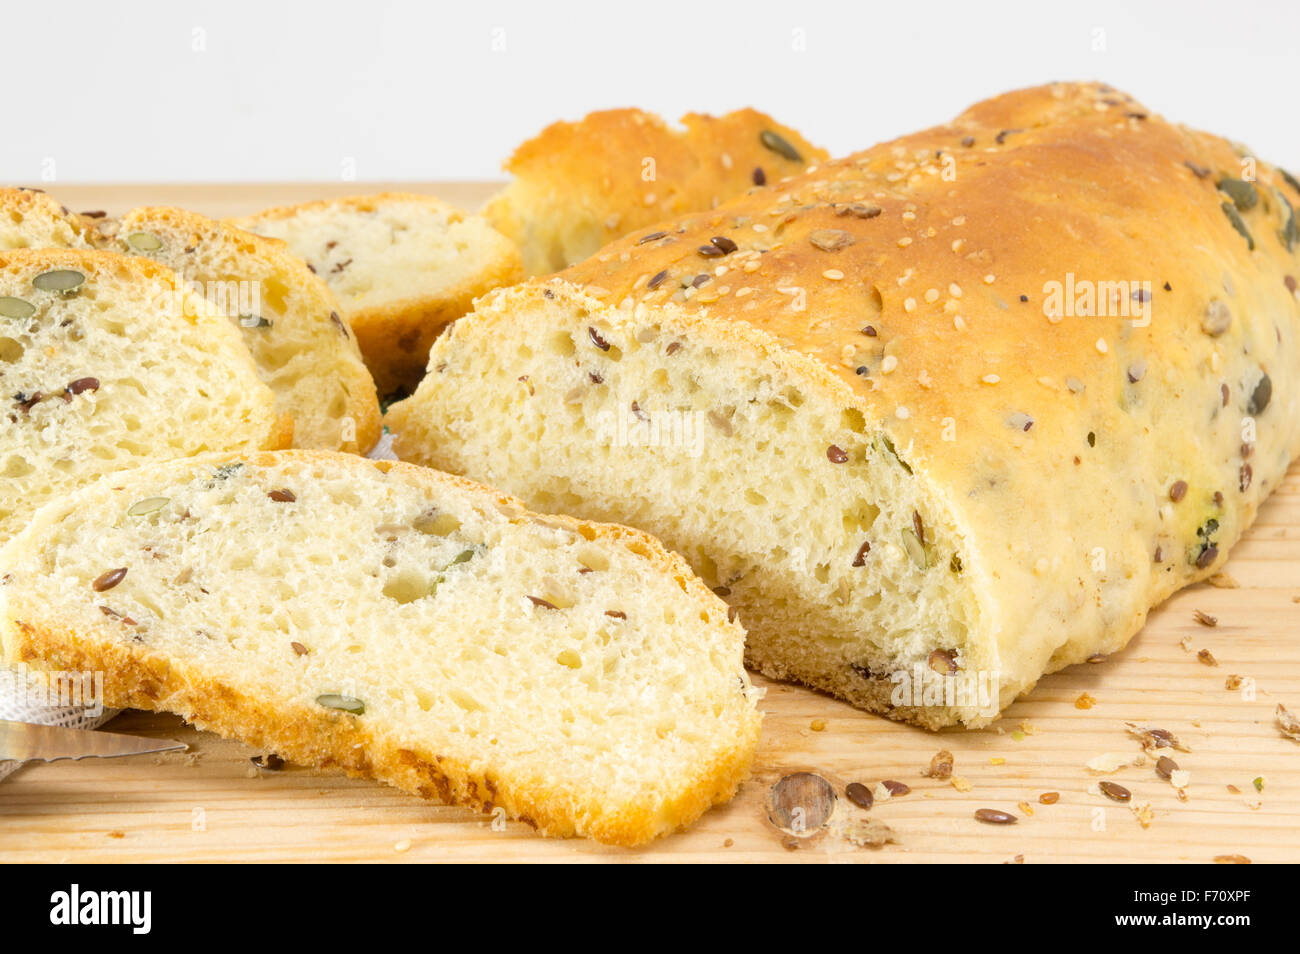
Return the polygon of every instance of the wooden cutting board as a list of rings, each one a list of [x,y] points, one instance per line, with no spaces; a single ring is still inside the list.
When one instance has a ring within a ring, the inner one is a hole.
[[[269,772],[250,763],[259,751],[188,728],[175,717],[126,712],[108,726],[115,731],[185,741],[191,752],[154,757],[28,765],[0,784],[0,861],[485,861],[558,860],[874,862],[1210,862],[1221,856],[1244,856],[1256,862],[1300,862],[1300,744],[1281,735],[1273,715],[1278,702],[1300,715],[1300,466],[1293,467],[1225,568],[1240,587],[1193,586],[1161,606],[1126,650],[1098,664],[1078,666],[1046,678],[991,729],[932,733],[879,719],[802,688],[756,680],[767,688],[763,739],[754,776],[730,804],[709,813],[688,831],[635,851],[540,838],[522,824],[499,824],[470,811],[426,803],[381,785],[291,767]],[[177,204],[219,217],[317,197],[381,190],[382,184],[343,183],[324,185],[50,187],[77,210],[104,209],[113,214],[139,204]],[[815,837],[791,838],[766,821],[765,799],[770,786],[787,772],[816,771],[837,785],[893,779],[910,786],[911,793],[880,802],[864,817],[841,797],[832,824]],[[1085,764],[1110,752],[1130,762],[1142,752],[1126,721],[1173,731],[1191,751],[1171,753],[1190,776],[1184,798],[1147,763],[1097,774]],[[394,187],[431,192],[465,208],[475,208],[495,187],[488,182]],[[892,828],[894,842],[875,849],[854,845],[841,822],[871,817]],[[959,785],[922,776],[940,749],[953,753]],[[1128,805],[1107,799],[1094,789],[1100,780],[1115,780],[1133,793]],[[996,808],[1018,817],[1014,825],[992,826],[973,819],[978,808]],[[1196,621],[1197,609],[1218,619],[1213,628]],[[1048,792],[1060,793],[1054,805],[1039,801]]]

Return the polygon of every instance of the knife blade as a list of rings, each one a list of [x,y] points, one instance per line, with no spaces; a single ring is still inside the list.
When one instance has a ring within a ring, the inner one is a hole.
[[[167,740],[156,740],[122,734],[0,720],[0,760],[33,761],[77,760],[88,757],[106,758],[163,752],[188,748],[185,744]]]

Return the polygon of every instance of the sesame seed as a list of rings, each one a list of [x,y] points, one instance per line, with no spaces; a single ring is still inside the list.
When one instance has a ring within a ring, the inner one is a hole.
[[[648,207],[654,205],[658,199],[654,193],[647,193],[644,198],[644,205]]]
[[[966,216],[957,216],[951,221],[954,226],[960,227],[966,224]]]
[[[1108,350],[1108,346],[1104,338],[1099,338],[1096,343],[1096,347],[1099,353],[1105,354]]]
[[[925,292],[924,298],[927,303],[932,303],[938,299],[939,293],[937,289],[931,288]]]
[[[954,298],[960,298],[962,295],[962,289],[955,283],[949,284],[949,294]]]
[[[735,293],[736,298],[744,297],[751,294],[756,290],[752,287],[744,287],[737,290]]]
[[[915,220],[916,216],[914,212],[909,211],[905,211],[901,216],[901,218],[907,221],[911,221]]]
[[[953,322],[954,326],[958,331],[962,331],[966,330],[967,325],[964,319],[961,315],[954,315]]]
[[[844,277],[844,273],[837,269],[827,269],[822,273],[823,277],[829,280],[836,281],[842,280]]]
[[[899,406],[896,410],[896,416],[901,420],[907,420],[910,416],[910,412],[908,408],[904,406]]]
[[[964,244],[964,240],[960,238],[953,241],[951,245],[951,250],[955,253],[960,252]]]
[[[1000,377],[996,374],[987,374],[981,378],[981,382],[992,385],[996,384],[1000,381]]]
[[[905,237],[907,236],[897,239],[897,245],[900,247],[907,247],[911,245],[913,241],[911,237]]]
[[[993,284],[995,281],[995,275],[991,273],[985,275],[983,280],[987,284]]]
[[[915,311],[917,306],[916,299],[909,297],[905,299],[903,304],[905,311],[910,313]]]
[[[886,374],[891,373],[897,367],[898,361],[894,355],[886,355],[882,361],[881,366],[881,373]]]

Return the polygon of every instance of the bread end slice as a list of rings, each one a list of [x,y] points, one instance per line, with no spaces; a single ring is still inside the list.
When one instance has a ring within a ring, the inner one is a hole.
[[[408,193],[386,193],[326,200],[265,210],[257,215],[232,220],[232,224],[258,234],[281,239],[323,279],[339,299],[381,396],[414,387],[423,375],[431,343],[444,327],[467,312],[476,297],[523,277],[519,254],[513,243],[491,227],[483,217],[465,214],[432,196]]]

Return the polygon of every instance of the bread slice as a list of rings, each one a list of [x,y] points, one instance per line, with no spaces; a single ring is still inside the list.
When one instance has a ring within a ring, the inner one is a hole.
[[[504,166],[514,180],[483,209],[492,225],[519,245],[527,275],[550,274],[586,258],[611,241],[664,219],[709,209],[760,184],[775,183],[828,156],[790,128],[753,109],[738,110],[717,117],[690,112],[680,120],[682,129],[673,128],[658,116],[635,108],[593,112],[578,122],[556,122],[517,149]]]
[[[6,659],[46,668],[104,671],[107,704],[175,712],[199,726],[278,753],[293,761],[380,779],[407,791],[521,819],[549,835],[584,835],[615,845],[636,845],[679,828],[731,795],[748,772],[759,732],[758,695],[742,667],[743,631],[679,558],[639,531],[528,513],[513,499],[479,485],[411,465],[325,452],[292,451],[241,456],[216,455],[136,469],[52,504],[0,554],[0,638]]]
[[[1260,161],[1252,183],[1229,142],[1167,123],[1115,89],[1091,84],[1063,84],[1012,93],[977,105],[953,122],[832,162],[806,175],[618,243],[550,281],[529,283],[491,297],[434,346],[428,378],[387,416],[398,455],[493,483],[538,507],[639,525],[685,556],[737,608],[748,630],[748,660],[767,675],[801,681],[872,710],[929,726],[985,724],[1044,673],[1122,648],[1158,601],[1217,570],[1300,449],[1300,190],[1296,179]]]
[[[91,219],[71,212],[42,190],[18,188],[0,188],[0,250],[27,248],[90,248],[96,245],[98,236]]]
[[[279,408],[294,419],[295,446],[364,453],[377,442],[381,428],[376,389],[332,292],[285,245],[181,209],[151,207],[132,210],[118,224],[113,244],[121,251],[145,257],[174,269],[237,327],[263,381],[276,393]]]
[[[284,240],[324,280],[339,299],[381,395],[415,387],[424,372],[430,345],[442,328],[468,311],[475,297],[521,278],[519,255],[512,243],[477,216],[467,215],[431,196],[405,193],[388,193],[320,201],[273,209],[231,222],[242,229]]]
[[[0,423],[0,541],[19,530],[39,506],[103,475],[148,461],[218,450],[251,450],[286,447],[292,436],[292,421],[276,411],[273,393],[258,380],[252,362],[228,321],[207,308],[169,269],[150,262],[104,251],[23,249],[0,252],[0,387],[7,403]]]
[[[198,294],[237,325],[263,379],[277,395],[279,408],[295,420],[295,444],[300,447],[367,452],[377,441],[381,430],[379,406],[373,383],[331,292],[283,243],[257,236],[182,209],[141,207],[119,221],[99,214],[73,213],[47,195],[29,190],[0,189],[0,247],[67,248],[103,248],[149,258],[178,271]]]

